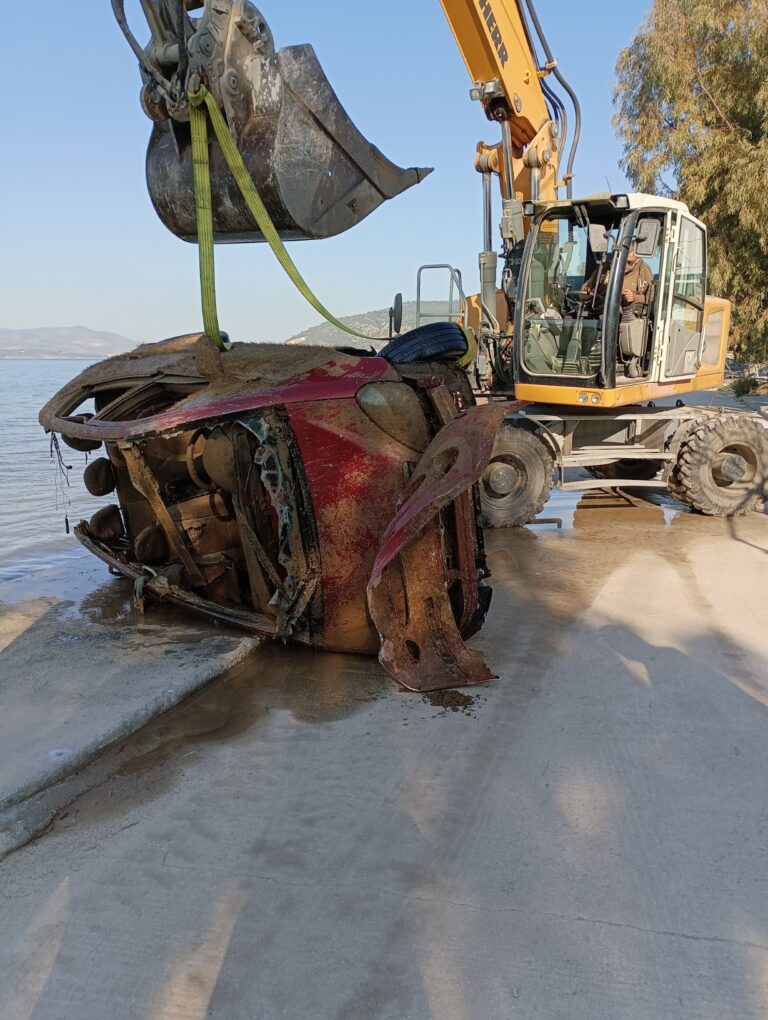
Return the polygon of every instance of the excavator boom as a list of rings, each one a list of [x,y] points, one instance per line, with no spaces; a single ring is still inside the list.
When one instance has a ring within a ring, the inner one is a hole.
[[[478,171],[496,173],[501,179],[503,197],[508,200],[557,200],[559,188],[564,187],[571,198],[574,162],[580,134],[581,113],[577,97],[560,71],[547,41],[532,0],[439,0],[473,83],[471,97],[481,103],[489,120],[499,122],[502,127],[502,141],[495,145],[478,144],[476,167]],[[560,163],[567,141],[570,114],[568,108],[573,108],[573,130],[565,173],[560,178]]]
[[[443,9],[472,81],[486,86],[494,82],[499,87],[490,89],[483,101],[486,111],[492,119],[501,105],[506,106],[502,114],[511,116],[513,141],[520,150],[532,142],[540,130],[551,118],[542,89],[534,50],[518,3],[507,0],[440,0]]]

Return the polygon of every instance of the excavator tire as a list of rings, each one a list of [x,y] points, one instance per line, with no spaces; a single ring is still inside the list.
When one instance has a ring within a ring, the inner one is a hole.
[[[687,506],[690,506],[686,498],[686,494],[684,489],[680,482],[677,463],[675,465],[669,475],[667,482],[668,489],[671,495],[680,502]]]
[[[715,418],[702,418],[696,422],[682,443],[669,485],[672,494],[698,512],[709,516],[730,517],[743,516],[760,508],[768,499],[768,430],[754,419],[738,416],[724,416]]]
[[[523,526],[538,516],[550,496],[553,479],[554,458],[549,450],[534,432],[512,425],[503,425],[497,434],[491,460],[479,482],[483,526],[489,528],[507,528]]]
[[[451,322],[435,322],[418,327],[395,338],[379,351],[379,355],[392,363],[400,364],[429,361],[449,360],[461,357],[467,353],[468,347],[466,336],[459,326]]]

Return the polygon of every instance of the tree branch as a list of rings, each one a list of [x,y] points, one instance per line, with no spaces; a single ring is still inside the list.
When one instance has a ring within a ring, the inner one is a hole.
[[[718,117],[728,128],[734,134],[738,133],[737,128],[724,113],[710,91],[704,83],[700,74],[696,72],[693,77],[693,81],[698,84],[700,88],[707,98]],[[688,47],[690,60],[693,67],[697,68],[696,52],[693,39],[690,33],[687,17],[679,0],[675,0],[675,5]]]

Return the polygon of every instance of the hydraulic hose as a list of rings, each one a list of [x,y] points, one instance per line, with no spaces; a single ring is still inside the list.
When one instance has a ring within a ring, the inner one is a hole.
[[[124,9],[125,5],[124,0],[111,0],[112,9],[118,25],[147,77],[155,84],[166,97],[170,97],[171,84],[159,74],[157,68],[152,65],[145,51],[137,41],[128,24]]]
[[[532,0],[524,0],[526,6],[547,60],[547,68],[551,69],[556,79],[567,93],[573,105],[575,114],[574,136],[568,158],[566,175],[565,175],[568,199],[573,197],[572,181],[573,177],[573,168],[581,134],[581,111],[579,101],[575,92],[558,68],[557,63],[549,46],[534,6]]]
[[[179,55],[178,81],[181,86],[185,84],[189,65],[189,55],[187,43],[187,17],[185,0],[177,0],[176,17],[176,29],[178,37]]]

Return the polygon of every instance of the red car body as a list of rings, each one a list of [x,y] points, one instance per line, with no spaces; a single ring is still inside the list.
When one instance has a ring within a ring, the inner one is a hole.
[[[378,654],[383,666],[403,685],[420,691],[476,683],[493,677],[481,658],[468,650],[463,640],[481,626],[491,598],[473,487],[490,458],[495,432],[510,408],[505,403],[475,407],[463,374],[449,365],[393,366],[383,359],[322,348],[242,344],[221,355],[204,336],[194,335],[154,344],[92,366],[61,390],[40,413],[41,424],[76,449],[106,454],[86,467],[85,480],[92,494],[118,497],[75,530],[80,541],[117,571],[136,580],[138,590],[268,637],[290,638],[323,649]],[[94,411],[83,414],[83,406],[92,400]]]

